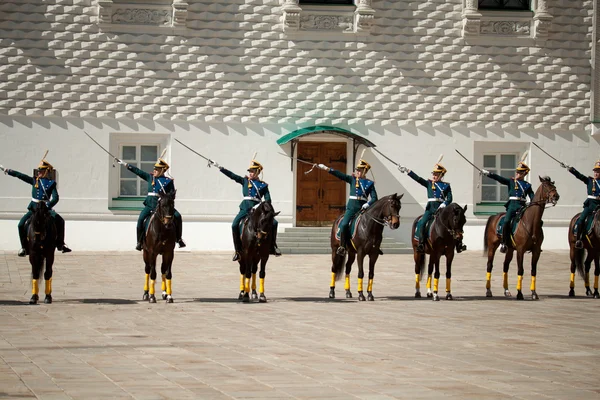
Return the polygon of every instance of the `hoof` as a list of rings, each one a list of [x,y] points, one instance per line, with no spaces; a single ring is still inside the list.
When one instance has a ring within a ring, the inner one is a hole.
[[[518,291],[517,296],[517,300],[524,300],[524,297],[521,291]]]
[[[238,296],[238,300],[242,300],[244,296],[245,292],[243,290],[241,291],[240,292]]]
[[[174,301],[172,296],[170,295],[166,295],[165,297],[166,303],[173,303],[173,301]]]
[[[167,296],[166,292],[162,292],[162,299],[165,300],[167,299]]]
[[[427,298],[432,298],[433,297],[433,293],[428,291],[427,294]]]
[[[49,294],[45,296],[44,303],[47,304],[51,304],[52,302],[52,296]]]
[[[369,301],[374,301],[374,295],[373,297],[372,292],[368,292],[367,299]]]
[[[491,289],[486,289],[486,297],[491,297],[489,298],[493,297]]]
[[[244,294],[242,298],[242,302],[245,303],[249,303],[250,301],[250,297],[249,293],[244,293]]]
[[[539,298],[538,294],[534,291],[532,291],[532,300],[539,300]]]
[[[334,299],[335,297],[335,288],[331,287],[333,288],[330,288],[329,297],[330,299]]]
[[[594,292],[593,298],[598,299],[600,299],[600,294],[597,288]]]
[[[146,301],[149,300],[149,293],[148,291],[144,291],[143,295],[142,300]]]
[[[446,300],[453,300],[453,297],[451,293],[447,293],[446,296]]]
[[[433,301],[439,301],[440,299],[438,293],[433,293],[432,298]]]
[[[572,287],[569,291],[568,296],[571,297],[575,297],[575,292],[573,288]]]
[[[258,299],[259,303],[266,303],[267,301],[267,299],[265,295],[263,294],[265,293],[261,293]]]
[[[421,298],[422,297],[420,292],[418,290],[416,293],[415,291],[415,296],[413,297],[417,298]]]
[[[258,299],[258,295],[256,291],[257,290],[252,290],[251,297],[254,300]]]
[[[593,294],[593,293],[590,287],[586,287],[586,295],[587,297],[591,297]]]
[[[350,290],[346,290],[345,293],[345,297],[347,298],[351,298],[353,297],[351,292]]]
[[[505,297],[512,297],[512,296],[511,292],[507,289],[505,289],[504,293]]]
[[[148,300],[150,304],[151,303],[156,303],[156,299],[155,295],[151,294],[153,295],[150,295]]]
[[[363,292],[359,292],[358,300],[361,301],[366,301],[366,299],[364,295],[363,296]]]
[[[39,296],[36,294],[34,294],[30,299],[29,304],[37,304],[39,299]]]

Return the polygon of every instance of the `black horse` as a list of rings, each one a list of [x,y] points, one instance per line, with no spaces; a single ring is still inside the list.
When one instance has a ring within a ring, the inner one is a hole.
[[[455,203],[451,203],[446,207],[438,210],[431,225],[429,237],[425,245],[425,253],[417,252],[418,241],[415,237],[415,230],[418,222],[422,216],[417,217],[414,222],[412,228],[412,242],[415,265],[416,282],[415,287],[415,297],[420,299],[420,280],[424,272],[426,254],[430,254],[428,266],[427,293],[427,297],[432,297],[434,301],[439,301],[438,291],[440,272],[440,259],[443,254],[446,258],[446,300],[452,300],[451,287],[451,267],[457,242],[462,239],[463,233],[463,228],[466,222],[465,214],[467,206],[462,207]],[[431,289],[431,284],[432,272],[434,277],[433,293]]]
[[[56,227],[50,213],[44,201],[40,201],[37,205],[28,223],[27,234],[29,256],[29,260],[32,268],[32,296],[28,304],[37,304],[39,299],[39,291],[38,280],[40,279],[42,271],[44,271],[45,287],[45,303],[52,303],[52,276],[53,272],[52,267],[54,262],[57,234]]]
[[[280,213],[275,211],[271,204],[267,202],[262,202],[250,214],[243,222],[243,227],[241,235],[242,245],[239,262],[240,270],[240,291],[238,299],[244,302],[250,302],[250,288],[252,288],[252,299],[257,299],[261,302],[266,302],[267,300],[264,294],[264,282],[266,274],[266,265],[268,260],[273,238],[271,234],[273,227],[274,218]],[[256,288],[256,275],[260,261],[260,271],[259,276],[260,280],[259,293],[257,297]]]
[[[161,273],[162,277],[162,298],[168,303],[173,303],[171,280],[172,278],[172,265],[174,257],[174,251],[176,240],[176,227],[173,218],[175,207],[175,199],[176,191],[169,193],[160,192],[158,202],[156,209],[150,218],[143,245],[143,258],[145,265],[145,280],[143,300],[147,300],[151,303],[156,303],[155,290],[155,283],[157,275],[156,269],[156,265],[158,254],[162,255]]]
[[[345,264],[345,286],[346,298],[351,298],[352,294],[350,290],[350,280],[349,276],[353,262],[356,257],[359,270],[357,288],[359,295],[359,301],[366,301],[363,292],[363,281],[364,275],[363,262],[365,257],[369,255],[369,277],[367,289],[367,299],[372,302],[374,298],[372,291],[375,264],[380,254],[380,247],[382,240],[384,226],[388,226],[393,230],[398,228],[400,224],[399,214],[401,207],[401,199],[403,195],[392,194],[381,198],[361,213],[356,224],[354,236],[351,241],[352,246],[348,251],[348,258]],[[333,224],[331,232],[332,265],[331,269],[332,275],[330,286],[329,298],[335,298],[335,282],[340,279],[344,266],[345,256],[341,256],[336,253],[341,241],[335,236],[343,215],[340,215]]]
[[[600,211],[596,210],[589,218],[592,218],[592,227],[591,232],[585,232],[582,236],[583,248],[579,249],[575,247],[576,237],[574,232],[575,224],[581,213],[576,214],[572,219],[569,226],[568,240],[570,249],[571,268],[569,297],[575,297],[575,270],[583,278],[587,297],[600,298],[599,286],[600,268]],[[594,291],[592,292],[590,285],[590,273],[592,260],[595,266],[594,273]],[[581,225],[580,229],[586,229],[586,220]]]

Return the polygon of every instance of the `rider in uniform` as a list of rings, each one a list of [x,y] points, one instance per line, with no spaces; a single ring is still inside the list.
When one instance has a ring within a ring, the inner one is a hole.
[[[44,200],[55,223],[57,236],[56,246],[58,250],[64,253],[71,252],[71,249],[66,246],[64,242],[65,228],[65,222],[63,218],[52,209],[59,201],[59,197],[57,189],[57,182],[49,178],[53,169],[52,165],[44,159],[42,159],[37,169],[37,177],[29,176],[17,171],[1,167],[4,173],[17,178],[32,186],[32,198],[27,208],[28,212],[22,217],[18,224],[18,231],[21,244],[21,248],[18,253],[19,258],[28,255],[27,233],[25,227],[26,222],[30,218],[38,203]]]
[[[169,169],[168,163],[160,157],[154,165],[152,174],[146,172],[115,157],[115,161],[124,166],[130,171],[148,183],[148,191],[147,196],[143,204],[145,206],[139,216],[137,224],[137,241],[136,250],[141,251],[143,243],[142,242],[145,226],[145,221],[152,213],[156,209],[158,202],[159,192],[168,193],[175,191],[174,180],[172,178],[165,176],[165,172]],[[186,247],[185,243],[182,239],[182,216],[176,209],[173,216],[176,228],[176,239],[180,248]]]
[[[534,196],[531,184],[523,180],[529,172],[530,168],[521,160],[517,166],[515,176],[509,179],[483,169],[480,171],[485,175],[494,180],[508,187],[509,200],[505,203],[506,213],[503,226],[502,243],[500,250],[501,253],[506,253],[508,244],[510,240],[512,221],[521,208],[527,205],[526,198],[527,196],[530,202]]]
[[[239,206],[240,211],[234,219],[231,226],[235,252],[232,261],[238,261],[240,258],[240,252],[242,248],[242,242],[240,234],[239,225],[242,220],[250,214],[251,210],[256,209],[262,201],[271,203],[271,198],[267,182],[259,180],[259,176],[263,169],[263,165],[253,159],[247,171],[249,175],[242,177],[222,167],[214,161],[210,161],[210,165],[217,167],[222,173],[231,179],[242,185],[242,191],[243,199]],[[272,243],[270,253],[277,257],[282,255],[276,243],[278,222],[274,218],[272,232]]]
[[[332,175],[350,184],[350,194],[345,213],[343,218],[339,226],[340,232],[340,245],[335,253],[341,256],[345,256],[351,240],[350,223],[361,210],[365,210],[371,205],[376,202],[378,198],[374,183],[365,177],[371,166],[368,162],[361,158],[356,166],[355,171],[353,175],[348,175],[319,163],[317,167],[328,172]],[[366,200],[370,197],[370,200]]]
[[[582,238],[585,230],[584,222],[600,205],[600,160],[597,160],[593,168],[593,177],[586,176],[582,174],[573,167],[562,163],[560,165],[565,168],[577,178],[587,185],[587,198],[583,205],[583,210],[576,222],[577,238],[575,245],[575,247],[579,249],[583,248]]]

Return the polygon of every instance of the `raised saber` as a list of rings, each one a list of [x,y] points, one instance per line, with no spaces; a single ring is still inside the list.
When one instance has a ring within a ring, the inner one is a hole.
[[[113,155],[101,145],[91,136],[85,131],[83,131],[85,135],[86,135],[99,147],[110,156],[111,156],[113,160],[117,158]],[[114,161],[113,163],[113,169],[115,166]],[[47,155],[47,152],[46,153]]]
[[[474,164],[468,159],[459,151],[456,149],[454,150],[466,161],[481,173],[482,173],[482,169],[478,167]]]
[[[563,165],[564,163],[560,161],[551,155],[534,142],[531,143],[535,146],[545,154],[560,164]]]
[[[375,147],[371,147],[371,149],[375,151],[387,160],[398,167],[401,167],[401,165],[400,165],[384,154]]]
[[[186,145],[179,140],[175,138],[174,140],[189,150],[195,154],[208,161],[208,165],[210,168],[213,162],[214,164],[214,161],[208,158],[196,151],[190,147]]]
[[[304,172],[304,174],[307,174],[313,171],[314,167],[318,164],[307,161],[301,159],[296,157],[290,156],[284,153],[278,152],[278,154],[282,155],[289,158],[293,160],[295,160],[301,163],[307,164],[312,166],[313,167],[309,170]]]

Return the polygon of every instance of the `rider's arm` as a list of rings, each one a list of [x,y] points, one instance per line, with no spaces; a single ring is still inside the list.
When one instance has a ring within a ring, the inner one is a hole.
[[[428,181],[422,178],[415,173],[411,170],[407,175],[420,184],[425,187],[428,187],[429,183]]]
[[[583,182],[587,185],[589,181],[589,177],[586,176],[582,174],[573,167],[570,167],[568,170],[569,172],[575,176],[575,177]]]
[[[330,174],[338,178],[339,179],[344,181],[348,183],[352,183],[352,176],[348,175],[345,174],[332,168],[329,171]]]
[[[262,197],[264,202],[270,203],[271,204],[272,202],[268,185],[264,187]]]
[[[11,176],[15,177],[31,185],[35,184],[35,179],[22,173],[21,172],[10,169],[6,169],[6,173]]]
[[[447,186],[444,192],[444,197],[445,199],[444,204],[447,206],[452,203],[453,199],[452,190],[450,184],[447,184]]]
[[[59,201],[59,197],[57,189],[57,185],[55,181],[51,187],[50,193],[50,197],[47,203],[48,208],[52,209]]]
[[[371,190],[369,194],[370,195],[370,199],[368,202],[370,206],[378,200],[378,196],[375,187],[374,183],[371,187]]]
[[[535,195],[533,191],[532,186],[530,185],[527,190],[525,194],[528,197],[530,201],[533,201],[534,195]]]
[[[126,164],[126,168],[133,173],[138,176],[145,181],[149,181],[152,177],[152,175],[130,164]]]
[[[220,168],[220,172],[222,173],[231,179],[235,181],[240,184],[243,184],[244,180],[244,178],[238,175],[237,175],[230,171],[225,168]]]
[[[502,176],[490,172],[487,176],[492,179],[504,185],[510,186],[511,184],[511,179],[506,178]]]

